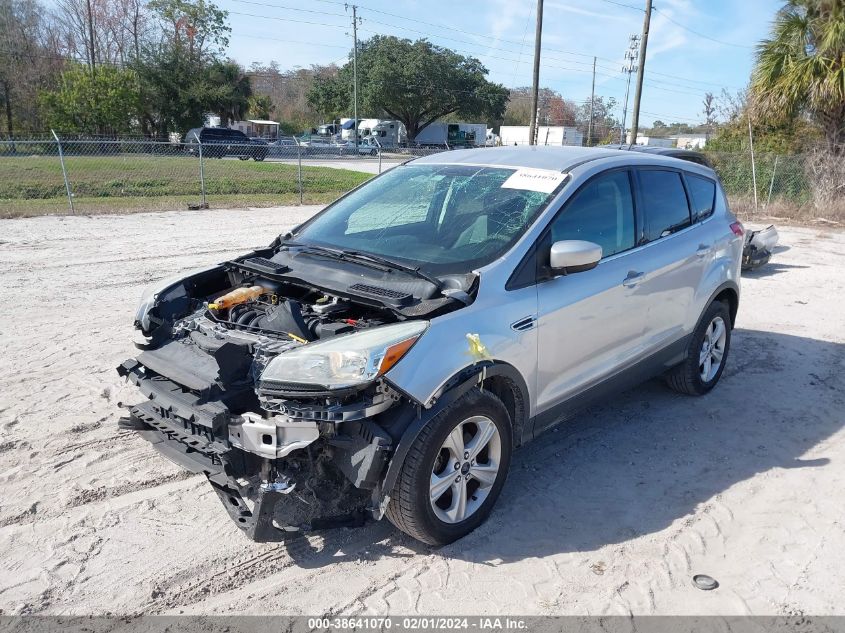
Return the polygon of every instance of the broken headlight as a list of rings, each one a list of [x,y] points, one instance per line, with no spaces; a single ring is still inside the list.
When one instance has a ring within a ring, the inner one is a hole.
[[[384,326],[348,335],[336,337],[324,342],[309,344],[281,354],[270,361],[261,376],[261,381],[279,382],[308,385],[319,385],[329,390],[361,386],[371,382],[385,373],[402,358],[427,328],[428,321],[411,321],[398,324]]]
[[[135,322],[136,326],[146,333],[151,330],[150,312],[157,304],[160,297],[174,286],[185,281],[191,277],[217,268],[217,265],[213,265],[190,270],[180,274],[163,279],[146,287],[142,294],[140,303],[136,311]]]

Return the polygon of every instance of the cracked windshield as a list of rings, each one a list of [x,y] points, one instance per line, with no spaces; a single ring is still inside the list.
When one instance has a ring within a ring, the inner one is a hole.
[[[517,177],[520,173],[514,169],[457,165],[409,165],[395,168],[341,200],[305,226],[296,236],[297,241],[371,253],[405,261],[435,273],[466,272],[489,263],[506,251],[533,221],[543,206],[555,194],[518,187],[542,188]],[[562,182],[565,177],[561,173],[549,172],[554,182]]]

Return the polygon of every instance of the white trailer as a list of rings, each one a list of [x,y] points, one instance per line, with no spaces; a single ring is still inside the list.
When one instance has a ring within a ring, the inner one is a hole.
[[[537,133],[537,145],[552,145],[557,146],[566,145],[583,146],[583,134],[574,126],[539,126]],[[500,126],[501,145],[529,145],[529,126]]]
[[[429,146],[470,147],[479,147],[484,145],[486,140],[487,126],[483,123],[459,123],[433,122],[419,132],[413,142],[419,145]]]

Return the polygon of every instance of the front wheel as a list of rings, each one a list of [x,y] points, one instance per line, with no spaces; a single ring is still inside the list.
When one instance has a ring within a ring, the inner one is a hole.
[[[668,385],[674,390],[689,395],[704,395],[716,385],[722,375],[729,352],[731,336],[731,322],[729,306],[720,301],[714,301],[704,313],[690,339],[686,360],[671,370],[666,376]]]
[[[444,409],[423,428],[406,458],[388,504],[386,516],[399,529],[420,541],[433,545],[445,545],[465,536],[484,522],[492,510],[506,479],[512,451],[513,435],[509,416],[502,402],[489,392],[474,389]]]

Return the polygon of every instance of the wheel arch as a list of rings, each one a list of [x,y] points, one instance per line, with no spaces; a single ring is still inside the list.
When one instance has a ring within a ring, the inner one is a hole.
[[[715,301],[721,301],[728,304],[732,330],[735,326],[736,318],[738,312],[739,302],[739,288],[735,282],[730,281],[724,283],[713,293],[705,306],[705,310]]]
[[[426,424],[450,404],[475,387],[492,392],[501,400],[508,412],[513,430],[514,448],[523,444],[523,436],[529,416],[529,393],[526,381],[515,367],[503,361],[485,361],[465,368],[448,379],[430,401],[432,406],[425,408],[421,402],[413,401],[417,406],[418,414],[403,432],[399,440],[380,484],[373,492],[372,507],[375,518],[382,518],[389,499],[389,495],[398,477],[408,452]]]

